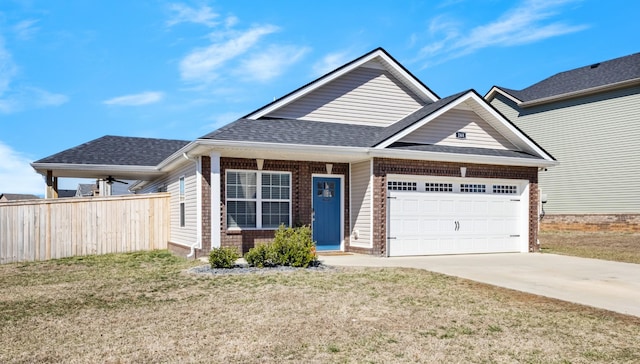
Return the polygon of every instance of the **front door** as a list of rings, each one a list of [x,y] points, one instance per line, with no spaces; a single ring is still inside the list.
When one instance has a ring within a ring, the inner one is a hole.
[[[340,178],[324,177],[313,177],[312,181],[313,187],[313,223],[312,227],[313,235],[313,239],[316,243],[317,250],[340,250],[341,239],[340,234],[341,229],[340,226],[341,218],[340,209],[341,193],[340,188],[341,182]]]

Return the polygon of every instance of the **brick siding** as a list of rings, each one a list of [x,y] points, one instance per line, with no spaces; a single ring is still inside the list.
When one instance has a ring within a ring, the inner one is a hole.
[[[541,222],[541,230],[546,231],[560,230],[575,231],[599,231],[622,232],[640,232],[640,214],[555,214],[553,215],[546,215]]]
[[[349,165],[344,163],[295,161],[265,160],[262,170],[266,171],[291,172],[291,203],[292,223],[296,226],[311,225],[312,199],[312,174],[326,174],[326,163],[333,163],[332,175],[343,176],[345,183],[343,194],[345,207],[344,213],[344,239],[348,245],[349,233]],[[221,185],[220,189],[221,203],[221,245],[228,247],[237,247],[240,253],[245,253],[257,244],[271,241],[274,236],[274,230],[228,230],[226,222],[226,170],[230,169],[237,170],[258,170],[256,159],[228,158],[221,158]]]

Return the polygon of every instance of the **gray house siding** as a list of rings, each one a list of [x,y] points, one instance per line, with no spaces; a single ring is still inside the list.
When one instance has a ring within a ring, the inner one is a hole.
[[[515,150],[518,149],[473,111],[467,110],[453,109],[445,113],[436,119],[428,123],[400,140],[400,142],[428,144],[462,147],[475,147],[492,149]],[[456,138],[456,131],[466,132],[466,139],[460,139]]]
[[[364,161],[357,163],[352,163],[350,176],[351,180],[351,199],[351,233],[350,246],[372,248],[372,196],[373,191],[372,180],[372,161]]]
[[[559,161],[560,165],[540,173],[539,186],[549,198],[544,210],[550,214],[626,214],[640,213],[640,161],[638,147],[640,136],[640,87],[634,87],[522,109],[509,99],[499,94],[490,103],[542,146]]]
[[[198,241],[197,226],[197,183],[196,164],[192,162],[172,172],[168,175],[164,177],[151,182],[138,193],[153,193],[163,191],[171,193],[170,204],[170,241],[173,243],[186,246],[190,246]],[[185,227],[180,227],[180,201],[179,180],[183,175],[185,178]]]
[[[421,107],[424,103],[411,91],[387,71],[375,68],[362,67],[352,71],[344,76],[331,82],[286,106],[267,115],[266,117],[347,123],[361,125],[387,126],[401,119]]]

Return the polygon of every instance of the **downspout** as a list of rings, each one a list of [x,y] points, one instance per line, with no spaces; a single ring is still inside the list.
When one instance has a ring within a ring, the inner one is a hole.
[[[190,250],[190,254],[186,256],[188,257],[186,258],[190,258],[194,256],[195,254],[195,247],[199,245],[199,241],[197,241],[197,242],[192,245],[191,244]],[[198,240],[200,239],[199,237]]]

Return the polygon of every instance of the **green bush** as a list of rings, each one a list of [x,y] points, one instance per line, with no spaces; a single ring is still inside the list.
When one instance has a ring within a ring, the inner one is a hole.
[[[212,268],[234,268],[236,260],[240,258],[236,248],[226,247],[220,248],[214,248],[210,251],[209,258],[209,262]]]
[[[251,249],[243,256],[249,265],[261,268],[268,267],[272,267],[277,265],[276,260],[274,257],[273,250],[269,244],[260,244]]]
[[[265,267],[281,265],[285,266],[302,267],[306,267],[317,264],[317,258],[313,241],[310,227],[305,226],[294,228],[287,228],[281,225],[275,234],[274,242],[267,244],[262,244],[250,249],[245,258],[250,265],[258,267]]]

